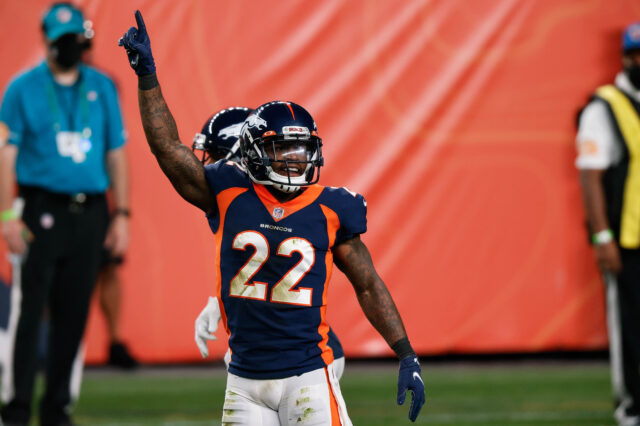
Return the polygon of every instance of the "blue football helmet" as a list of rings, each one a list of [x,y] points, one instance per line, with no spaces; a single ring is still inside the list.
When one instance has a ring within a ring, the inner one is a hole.
[[[303,186],[314,184],[319,180],[320,169],[323,165],[322,142],[318,135],[316,125],[311,115],[301,106],[291,102],[275,101],[264,104],[253,111],[244,122],[240,135],[241,161],[253,182],[265,185],[271,185],[280,191],[289,193],[297,191]]]
[[[212,115],[203,126],[201,133],[197,133],[194,137],[192,147],[193,151],[202,150],[202,156],[201,160],[205,165],[211,160],[216,161],[223,159],[240,162],[240,152],[238,138],[244,121],[252,110],[246,107],[231,107],[220,111]]]

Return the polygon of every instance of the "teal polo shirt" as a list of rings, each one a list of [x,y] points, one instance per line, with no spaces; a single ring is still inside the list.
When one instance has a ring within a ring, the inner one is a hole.
[[[126,140],[116,88],[112,80],[103,73],[92,67],[83,64],[79,65],[79,80],[71,86],[64,86],[55,82],[45,61],[37,66],[15,77],[7,86],[0,108],[0,122],[8,127],[8,143],[17,146],[16,172],[17,182],[21,185],[37,186],[52,192],[69,194],[80,193],[104,193],[110,184],[106,161],[106,152],[122,147]]]

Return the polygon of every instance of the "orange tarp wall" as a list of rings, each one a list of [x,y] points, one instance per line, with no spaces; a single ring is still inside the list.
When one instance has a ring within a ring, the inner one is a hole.
[[[147,23],[163,92],[178,124],[181,140],[188,145],[211,112],[233,105],[255,106],[275,98],[300,103],[314,115],[325,144],[321,184],[347,187],[367,197],[369,231],[363,237],[398,306],[415,349],[421,354],[600,349],[607,348],[602,285],[586,238],[573,139],[575,114],[596,86],[611,81],[620,66],[620,32],[625,25],[640,18],[640,3],[629,0],[415,0],[378,2],[363,0],[179,1],[79,1],[96,28],[92,61],[118,81],[129,141],[132,198],[131,245],[122,274],[124,288],[122,317],[124,336],[135,354],[147,362],[195,361],[201,358],[193,341],[193,322],[214,289],[214,240],[202,213],[179,198],[160,170],[146,145],[137,108],[137,81],[117,40],[134,23],[133,10],[140,8]],[[0,85],[4,88],[13,74],[38,62],[44,53],[38,21],[48,1],[0,1]],[[336,270],[330,287],[328,315],[349,356],[384,356],[392,353],[365,318],[347,279]],[[106,334],[98,306],[94,303],[87,331],[88,362],[102,362],[106,355]],[[219,341],[210,344],[217,359],[227,350],[222,328]],[[0,272],[8,275],[8,265],[3,262]]]

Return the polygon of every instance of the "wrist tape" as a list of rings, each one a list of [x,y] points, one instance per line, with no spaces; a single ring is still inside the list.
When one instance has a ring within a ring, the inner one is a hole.
[[[392,350],[396,353],[397,357],[401,360],[408,357],[416,355],[409,342],[408,338],[405,337],[399,340],[391,346]]]
[[[601,245],[606,244],[614,240],[614,234],[612,230],[610,229],[606,229],[601,231],[600,231],[592,235],[592,243],[595,245]]]
[[[154,71],[154,73],[142,76],[139,76],[138,81],[138,88],[141,90],[149,90],[159,86],[159,82],[157,78],[157,75]]]
[[[4,222],[17,219],[20,217],[16,211],[12,208],[5,210],[0,213],[0,222]]]

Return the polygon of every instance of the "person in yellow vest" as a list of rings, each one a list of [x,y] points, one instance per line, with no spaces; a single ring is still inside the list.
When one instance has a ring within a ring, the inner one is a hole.
[[[616,76],[614,84],[598,88],[591,100],[580,114],[576,140],[578,152],[576,165],[579,170],[585,208],[591,238],[598,264],[606,285],[612,383],[616,407],[614,416],[619,425],[640,425],[640,65],[640,21],[625,28],[622,39],[622,58],[623,70]]]

